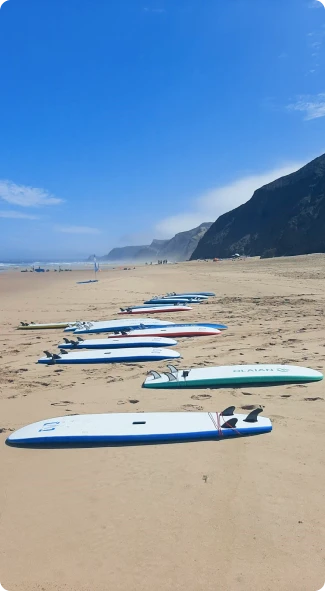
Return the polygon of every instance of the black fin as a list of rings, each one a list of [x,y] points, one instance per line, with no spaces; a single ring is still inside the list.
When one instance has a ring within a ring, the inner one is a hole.
[[[61,350],[60,351],[60,355],[62,354],[67,355],[68,353],[69,352],[64,349],[63,349]],[[60,356],[57,356],[57,358],[60,358]],[[52,356],[55,357],[55,354]]]
[[[259,408],[255,409],[249,413],[244,421],[250,423],[254,423],[258,421],[258,416],[263,410],[262,408]]]
[[[185,379],[189,376],[190,370],[183,370],[182,375],[183,378]]]
[[[47,358],[51,358],[49,359],[53,358],[53,354],[52,354],[48,351],[44,351],[45,354]]]
[[[231,406],[227,408],[221,413],[221,416],[233,416],[235,411],[235,406]]]
[[[63,340],[66,344],[70,344],[71,341],[69,339],[65,338],[63,338]]]
[[[238,421],[238,419],[234,417],[235,418],[230,419],[227,421],[222,425],[221,426],[222,429],[226,429],[235,428]]]
[[[78,336],[77,335],[77,339],[79,342],[83,342],[84,340],[84,339]]]

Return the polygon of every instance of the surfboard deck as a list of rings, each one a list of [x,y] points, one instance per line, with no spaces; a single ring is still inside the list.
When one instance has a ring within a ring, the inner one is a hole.
[[[83,445],[96,444],[100,445],[109,444],[116,445],[162,443],[213,439],[219,440],[237,437],[243,437],[269,433],[272,429],[271,421],[265,417],[240,414],[231,414],[236,410],[232,407],[221,413],[193,412],[187,413],[181,412],[169,413],[121,413],[82,415],[58,417],[40,421],[17,430],[7,438],[6,443],[13,446],[26,446]],[[261,410],[256,410],[257,415]]]
[[[75,340],[70,340],[69,342],[65,342],[58,345],[60,349],[72,350],[79,349],[105,349],[145,347],[171,347],[177,345],[177,341],[171,338],[157,337],[144,337],[139,335],[138,337],[119,337],[103,339]]]
[[[68,332],[72,330],[77,334],[85,334],[105,332],[118,331],[136,328],[140,330],[142,326],[151,327],[173,325],[173,322],[150,318],[138,318],[136,319],[124,319],[104,321],[89,322],[79,323],[76,328],[71,329],[70,327],[65,328],[65,332]]]
[[[179,305],[183,304],[185,305],[199,303],[203,303],[204,300],[197,298],[178,298],[175,297],[171,298],[154,298],[150,300],[145,301],[144,304],[163,305],[167,304],[174,305]]]
[[[148,307],[139,307],[141,308],[135,307],[136,308],[130,307],[121,310],[118,314],[122,315],[133,314],[139,314],[148,313],[152,314],[159,313],[170,313],[174,312],[189,311],[193,308],[187,306],[168,305],[170,306],[155,306],[147,308]]]
[[[24,323],[17,327],[17,329],[22,330],[30,330],[55,329],[59,329],[75,326],[76,323],[67,322],[45,323],[36,323],[30,322],[32,323]]]
[[[217,336],[221,334],[221,331],[213,328],[198,326],[188,326],[182,327],[174,326],[145,328],[141,329],[135,329],[122,331],[115,331],[107,334],[105,338],[107,339],[122,338],[127,338],[131,337],[134,338],[155,337],[159,337],[159,336],[168,338],[179,337],[188,337],[211,336]]]
[[[284,365],[264,365],[239,365],[201,368],[197,368],[186,370],[178,370],[169,365],[170,371],[165,373],[150,372],[143,384],[144,388],[191,388],[221,386],[229,385],[271,383],[269,384],[284,383],[299,383],[323,380],[323,375],[318,371],[303,367]]]
[[[169,293],[164,297],[199,297],[205,299],[207,299],[216,295],[215,293],[211,292],[190,292],[178,293],[172,292],[174,293]]]
[[[39,359],[37,363],[46,364],[79,364],[102,363],[122,363],[133,362],[156,361],[167,359],[175,359],[180,357],[179,353],[171,349],[147,348],[123,348],[115,350],[77,351],[67,353],[63,351],[59,354],[46,354],[46,356]]]

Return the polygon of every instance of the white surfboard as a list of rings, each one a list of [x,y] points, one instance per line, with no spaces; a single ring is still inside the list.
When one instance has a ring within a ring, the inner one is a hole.
[[[284,365],[264,365],[241,365],[199,368],[184,370],[178,370],[172,366],[169,366],[170,371],[165,373],[150,372],[142,387],[151,388],[184,388],[207,387],[231,385],[262,383],[298,383],[323,380],[323,376],[320,372],[304,367]]]
[[[133,319],[125,319],[104,321],[96,322],[80,323],[72,330],[77,334],[84,334],[106,332],[125,330],[135,328],[140,329],[141,326],[151,327],[171,325],[175,323],[152,318],[139,318]],[[69,326],[64,332],[70,331]]]
[[[147,348],[124,348],[115,350],[113,349],[67,352],[63,350],[58,354],[53,354],[45,352],[46,355],[38,360],[38,363],[47,364],[79,364],[102,363],[121,363],[134,362],[157,361],[168,359],[175,359],[180,357],[179,353],[171,349]]]
[[[173,297],[161,297],[153,298],[144,302],[145,305],[149,304],[166,305],[164,304],[177,305],[182,305],[197,304],[202,303],[205,301],[201,298],[189,297],[177,297],[171,296]]]
[[[121,308],[121,310],[118,314],[122,315],[133,314],[140,314],[170,313],[174,312],[189,311],[193,309],[188,306],[168,305],[170,306],[164,305],[162,306],[153,306],[149,308],[145,306],[140,308],[136,307]]]
[[[141,329],[133,329],[108,333],[105,339],[113,339],[117,337],[122,338],[130,337],[134,338],[138,338],[159,336],[168,338],[187,337],[216,336],[220,335],[221,331],[215,328],[197,325],[172,325],[170,326],[145,328]],[[74,336],[80,336],[76,332]]]
[[[216,295],[213,291],[187,291],[183,293],[178,293],[174,292],[165,294],[169,297],[170,296],[174,296],[189,297],[187,296],[194,297],[200,297],[207,298],[212,297]]]
[[[104,445],[142,444],[203,440],[214,439],[219,440],[236,437],[250,436],[268,433],[273,429],[269,418],[258,416],[262,409],[258,409],[248,414],[234,414],[236,407],[231,407],[220,413],[216,412],[134,413],[122,413],[82,415],[67,416],[47,419],[24,427],[11,434],[6,441],[7,445],[20,446],[90,445]]]
[[[117,348],[156,347],[171,347],[177,345],[177,341],[171,338],[143,336],[139,336],[137,337],[115,337],[100,339],[93,339],[83,340],[82,338],[74,339],[64,339],[65,342],[58,345],[59,348],[68,350],[75,349],[113,349]]]
[[[77,323],[75,322],[67,322],[45,323],[26,323],[22,322],[20,326],[16,327],[20,330],[32,330],[53,329],[62,329],[71,326],[72,331],[73,330]]]

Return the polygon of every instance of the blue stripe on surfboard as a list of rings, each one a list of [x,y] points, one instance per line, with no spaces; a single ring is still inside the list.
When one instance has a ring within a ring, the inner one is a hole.
[[[6,443],[11,446],[28,445],[32,446],[37,445],[49,445],[72,444],[109,443],[113,444],[134,443],[144,443],[175,442],[205,440],[222,440],[227,438],[253,436],[271,432],[272,426],[266,427],[256,427],[248,429],[222,429],[222,436],[216,430],[197,433],[186,433],[138,435],[111,436],[107,435],[87,436],[82,435],[76,436],[41,437],[29,438],[17,440],[6,439]]]

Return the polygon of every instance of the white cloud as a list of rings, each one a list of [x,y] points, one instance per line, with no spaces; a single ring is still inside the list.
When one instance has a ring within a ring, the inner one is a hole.
[[[31,215],[16,211],[12,211],[8,210],[9,211],[0,211],[0,218],[15,219],[24,219],[35,220],[39,219],[39,216]]]
[[[160,221],[156,226],[156,232],[159,237],[169,238],[179,232],[191,229],[199,225],[203,222],[215,221],[221,215],[235,208],[249,200],[252,196],[255,190],[277,179],[287,175],[301,168],[306,163],[294,162],[281,167],[276,168],[261,174],[247,176],[232,182],[227,185],[215,188],[203,194],[193,201],[189,213],[180,213],[166,218]]]
[[[310,120],[323,117],[325,116],[325,93],[320,93],[316,95],[302,95],[297,98],[296,102],[290,104],[286,107],[290,111],[297,111],[305,114],[304,120]]]
[[[63,233],[72,234],[99,234],[100,230],[96,228],[84,226],[55,226],[55,231]]]
[[[53,196],[47,191],[43,189],[30,187],[22,185],[18,185],[8,180],[0,180],[0,199],[8,203],[24,207],[38,207],[50,205],[55,205],[61,203],[62,199],[57,198]]]

